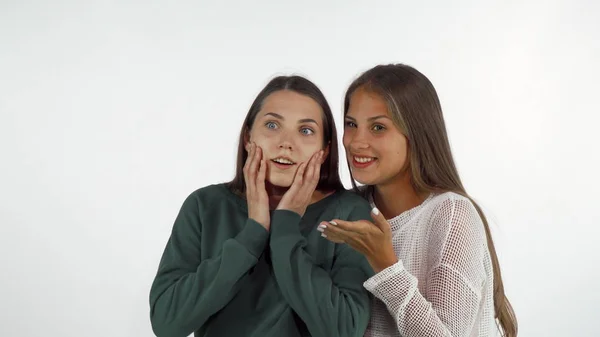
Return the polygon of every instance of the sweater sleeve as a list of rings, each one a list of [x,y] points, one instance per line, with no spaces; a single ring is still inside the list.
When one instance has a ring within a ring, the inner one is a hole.
[[[482,296],[482,287],[485,277],[484,261],[487,251],[486,237],[481,219],[473,205],[466,200],[449,200],[443,204],[438,215],[433,217],[431,236],[435,237],[429,241],[442,243],[441,248],[429,247],[429,251],[437,255],[428,257],[430,261],[435,261],[429,269],[423,294],[419,291],[416,277],[408,272],[400,261],[376,274],[365,283],[365,288],[384,303],[397,324],[398,332],[405,337],[427,336],[436,337],[465,337],[470,336],[478,315]]]
[[[361,284],[373,273],[364,257],[346,245],[340,245],[330,273],[315,264],[312,258],[305,250],[307,243],[305,238],[301,234],[299,229],[300,217],[297,213],[285,210],[276,210],[272,217],[271,235],[270,244],[274,274],[283,296],[292,308],[304,322],[312,336],[325,336],[329,337],[342,336],[346,337],[363,336],[370,318],[370,298],[368,293]],[[348,220],[356,220],[359,212],[354,212]]]
[[[158,270],[150,291],[150,315],[153,331],[157,337],[186,337],[203,326],[211,316],[220,310],[234,297],[241,287],[244,277],[255,264],[267,243],[268,233],[262,226],[250,218],[238,235],[225,241],[218,255],[206,258],[201,250],[201,230],[199,200],[192,195],[185,201],[175,222],[169,239],[161,259]]]

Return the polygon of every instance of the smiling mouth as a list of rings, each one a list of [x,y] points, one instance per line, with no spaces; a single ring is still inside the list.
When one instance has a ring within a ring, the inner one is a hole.
[[[352,156],[352,166],[357,169],[363,169],[368,167],[376,161],[377,159],[376,157],[356,156]]]
[[[353,156],[353,160],[358,163],[364,164],[369,163],[377,159],[378,158],[372,157],[365,157]]]

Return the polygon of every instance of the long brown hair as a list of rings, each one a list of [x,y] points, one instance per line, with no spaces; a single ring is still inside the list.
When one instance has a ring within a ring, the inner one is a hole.
[[[513,308],[505,295],[499,263],[487,220],[481,209],[466,192],[456,168],[448,138],[439,98],[433,85],[427,77],[412,67],[402,64],[392,64],[390,65],[379,65],[365,72],[352,82],[346,93],[344,103],[344,117],[348,112],[351,96],[358,88],[363,88],[381,96],[385,101],[396,125],[409,141],[409,162],[412,187],[418,192],[453,192],[468,198],[474,205],[484,224],[489,252],[491,257],[494,278],[493,282],[495,317],[505,337],[517,337],[518,325]],[[357,190],[356,182],[352,179],[353,186]]]
[[[264,102],[267,97],[275,92],[282,90],[288,90],[311,98],[321,107],[323,115],[323,133],[324,131],[323,148],[329,144],[329,154],[324,162],[321,166],[320,179],[316,189],[323,191],[336,191],[343,190],[344,188],[339,175],[339,157],[337,135],[335,124],[329,104],[320,89],[312,81],[300,76],[295,75],[293,76],[278,76],[269,81],[256,97],[249,110],[240,131],[235,176],[227,185],[232,191],[243,196],[245,192],[245,182],[243,172],[243,168],[248,155],[245,146],[245,141],[254,123],[254,121]]]

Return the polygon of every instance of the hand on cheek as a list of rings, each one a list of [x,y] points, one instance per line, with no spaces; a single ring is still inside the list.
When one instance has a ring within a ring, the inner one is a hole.
[[[246,189],[246,196],[248,207],[248,216],[260,224],[269,231],[270,225],[269,205],[268,203],[269,199],[265,188],[266,168],[267,165],[263,156],[261,148],[252,143],[247,145],[249,152],[243,170]]]
[[[303,216],[306,209],[310,203],[313,194],[318,184],[320,176],[320,169],[322,161],[322,157],[324,156],[323,150],[320,150],[311,157],[308,163],[301,163],[298,168],[291,186],[282,198],[277,208],[278,209],[289,210],[297,213],[301,216]]]

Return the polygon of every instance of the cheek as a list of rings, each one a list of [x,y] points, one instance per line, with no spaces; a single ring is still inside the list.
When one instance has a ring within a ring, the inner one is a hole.
[[[405,147],[402,141],[395,137],[380,137],[371,141],[370,144],[376,154],[383,158],[385,162],[397,164],[397,163],[405,160],[406,154]]]
[[[250,141],[251,141],[255,143],[263,149],[263,150],[268,148],[273,141],[273,137],[263,133],[257,132],[250,134]]]
[[[401,155],[404,161],[405,160],[407,159],[408,152],[409,152],[407,139],[404,137],[402,137],[400,141],[398,143],[400,144],[398,149],[399,155]]]
[[[319,145],[321,144],[312,144],[309,146],[305,146],[298,152],[301,152],[304,159],[304,160],[309,161],[313,154],[314,154],[322,149],[323,148]]]
[[[393,154],[393,157],[396,165],[404,166],[406,162],[408,159],[408,148],[405,140],[403,139],[399,139],[401,140],[395,140],[395,144],[398,144],[388,150],[388,153]]]
[[[348,150],[348,146],[350,142],[350,137],[348,133],[346,132],[344,132],[342,140],[343,147],[347,150]]]

